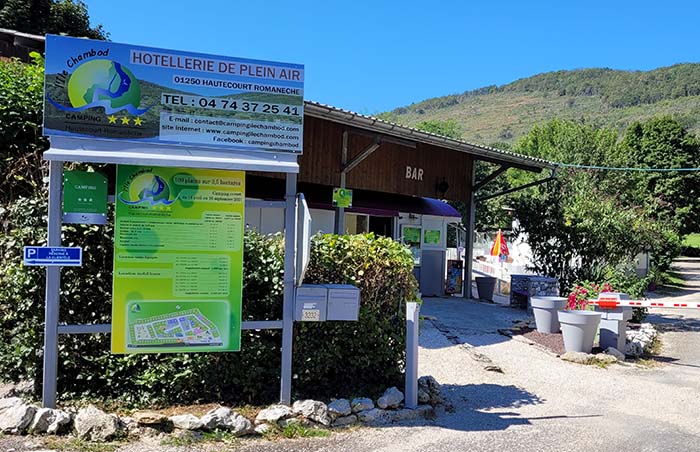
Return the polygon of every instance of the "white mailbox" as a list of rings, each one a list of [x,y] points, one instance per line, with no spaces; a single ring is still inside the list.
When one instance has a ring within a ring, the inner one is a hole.
[[[327,317],[328,288],[323,285],[308,285],[304,284],[296,288],[295,313],[295,321],[325,321]]]
[[[357,321],[359,316],[360,294],[360,290],[356,287],[351,285],[331,284],[324,285],[328,290],[327,314],[326,319],[330,321]]]

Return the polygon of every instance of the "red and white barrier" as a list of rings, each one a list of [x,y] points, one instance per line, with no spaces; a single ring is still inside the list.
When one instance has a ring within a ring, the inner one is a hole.
[[[700,309],[700,303],[696,302],[687,303],[679,302],[664,302],[648,300],[631,300],[627,294],[611,292],[604,292],[599,295],[598,300],[591,300],[589,303],[596,305],[604,309],[613,309],[619,307],[653,307],[676,308],[681,308]]]

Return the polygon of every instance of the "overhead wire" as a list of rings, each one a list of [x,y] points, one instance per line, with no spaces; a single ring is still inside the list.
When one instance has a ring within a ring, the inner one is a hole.
[[[646,168],[624,167],[599,166],[595,165],[584,165],[574,164],[556,163],[557,167],[581,169],[615,171],[626,171],[649,172],[695,172],[700,171],[700,167],[692,168]]]

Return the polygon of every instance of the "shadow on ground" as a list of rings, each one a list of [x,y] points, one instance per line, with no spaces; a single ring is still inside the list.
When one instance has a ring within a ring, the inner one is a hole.
[[[510,340],[510,337],[500,334],[498,330],[507,330],[513,327],[516,322],[530,318],[526,311],[505,306],[455,298],[425,298],[422,304],[420,314],[425,320],[429,321],[448,339],[449,343],[427,343],[421,342],[421,347],[430,349],[441,348],[454,345],[465,344],[475,347],[490,345]]]
[[[686,318],[679,314],[663,314],[651,313],[647,316],[646,321],[652,323],[661,332],[700,332],[700,319],[694,318]]]
[[[422,420],[409,423],[413,426],[430,425],[453,430],[464,431],[496,431],[505,430],[513,426],[522,425],[531,425],[531,421],[536,420],[601,417],[597,414],[587,415],[561,415],[537,417],[522,417],[519,409],[525,406],[544,404],[545,400],[532,393],[513,385],[483,384],[470,384],[468,385],[441,385],[441,391],[446,402],[444,406],[439,408],[437,418],[433,420]],[[398,425],[386,425],[381,428],[390,428]]]

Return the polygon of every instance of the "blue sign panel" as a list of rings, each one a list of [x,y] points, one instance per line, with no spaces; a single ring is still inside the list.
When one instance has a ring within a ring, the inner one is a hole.
[[[46,38],[44,135],[163,144],[296,153],[302,153],[304,65],[211,55],[50,35]]]
[[[82,266],[82,249],[79,247],[46,247],[24,246],[24,257],[23,262],[25,266]]]

